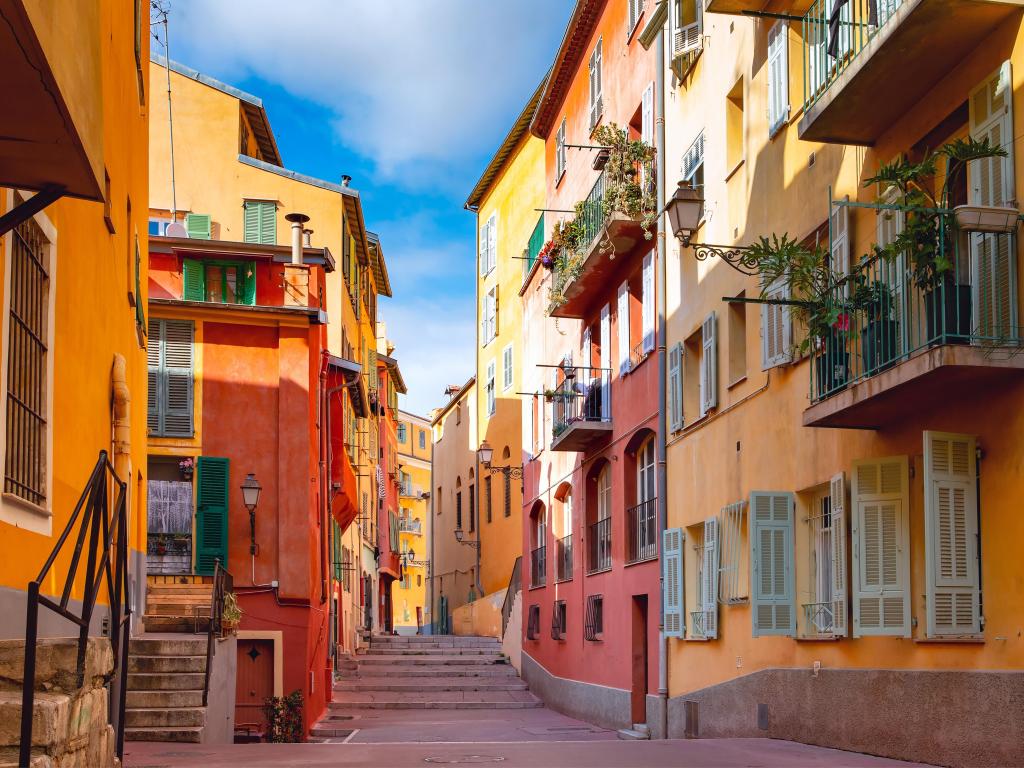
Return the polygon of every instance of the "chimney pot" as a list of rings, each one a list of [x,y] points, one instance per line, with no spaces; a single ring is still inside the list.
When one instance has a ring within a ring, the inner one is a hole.
[[[304,241],[304,247],[311,247],[311,236],[313,233],[313,229],[303,229]]]
[[[341,176],[342,187],[349,187],[352,180],[352,176],[346,174]]]
[[[292,227],[292,256],[291,263],[294,265],[303,265],[303,225],[310,220],[307,215],[296,212],[285,215],[286,220],[290,222]]]

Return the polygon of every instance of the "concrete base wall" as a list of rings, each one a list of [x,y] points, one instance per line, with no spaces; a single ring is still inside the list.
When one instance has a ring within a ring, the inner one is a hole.
[[[630,717],[630,691],[592,684],[554,676],[523,650],[522,655],[522,677],[528,683],[530,690],[552,709],[582,720],[607,728],[616,729],[628,727],[632,724]]]
[[[940,765],[981,767],[1024,765],[1024,672],[972,671],[833,670],[767,669],[669,700],[668,737],[683,738],[686,725],[684,710],[686,700],[697,703],[697,736],[704,738],[727,737],[769,737]]]
[[[216,641],[214,656],[211,663],[211,671],[205,727],[203,731],[202,743],[210,744],[233,744],[236,691],[237,663],[237,638],[233,634]]]

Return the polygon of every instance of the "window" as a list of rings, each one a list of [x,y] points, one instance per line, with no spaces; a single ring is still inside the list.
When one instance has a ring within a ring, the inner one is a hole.
[[[189,238],[194,239],[211,239],[211,216],[208,214],[188,213],[185,218],[185,227]]]
[[[442,512],[442,487],[438,486],[435,496],[436,502],[436,514],[441,516]]]
[[[673,432],[680,431],[683,427],[683,363],[684,347],[680,342],[669,349],[668,358],[668,391],[669,429]]]
[[[804,588],[806,599],[801,601],[803,609],[803,635],[808,636],[834,636],[846,634],[846,524],[845,475],[841,473],[832,478],[828,486],[823,486],[811,495],[806,523],[807,578]]]
[[[497,213],[492,213],[480,230],[479,255],[481,276],[486,276],[496,267],[497,243],[496,237],[497,223]]]
[[[490,361],[487,366],[486,388],[486,401],[487,413],[489,416],[494,414],[496,410],[496,394],[495,390],[496,384],[495,379],[496,373],[495,368],[496,366],[495,361]]]
[[[742,501],[725,506],[719,514],[719,590],[718,595],[721,603],[730,604],[746,602],[749,595],[746,531],[746,502]]]
[[[703,418],[718,405],[717,348],[717,330],[716,315],[712,311],[704,320],[699,331],[692,334],[686,341],[682,356],[683,412],[699,412],[699,418]]]
[[[492,523],[492,477],[488,474],[484,479],[484,503],[487,523]]]
[[[149,435],[165,437],[192,437],[194,432],[193,421],[193,345],[194,327],[192,321],[154,319],[150,318],[148,330],[148,407],[147,422]]]
[[[731,386],[746,377],[746,324],[747,304],[743,302],[732,302],[727,305],[728,339],[728,382]],[[738,293],[738,298],[745,298],[745,290]]]
[[[787,122],[790,110],[789,99],[788,38],[788,22],[778,20],[771,29],[768,38],[768,111],[769,135],[774,136]]]
[[[603,38],[599,38],[589,60],[590,127],[591,131],[599,124],[603,111],[602,76]]]
[[[468,513],[469,531],[474,532],[476,527],[475,492],[475,485],[471,483],[468,487]]]
[[[585,640],[592,641],[599,641],[603,632],[603,595],[589,595],[587,599],[587,604],[584,636]]]
[[[511,516],[512,504],[512,490],[511,477],[510,473],[503,473],[504,487],[504,515],[506,518]]]
[[[419,440],[419,447],[421,450],[426,448],[426,430],[421,429],[418,436]]]
[[[773,635],[795,636],[793,557],[793,525],[794,495],[787,492],[752,492],[750,496],[750,558],[754,574],[751,599],[752,636]]]
[[[631,35],[637,24],[643,11],[644,0],[628,0],[628,22],[627,35]]]
[[[655,296],[654,255],[652,251],[643,258],[642,270],[642,353],[647,354],[654,350],[655,342]]]
[[[566,169],[566,120],[564,116],[556,133],[556,181],[561,179]]]
[[[351,578],[352,569],[354,568],[351,555],[351,551],[346,547],[342,547],[342,558],[341,567],[343,591],[351,593],[352,589]]]
[[[527,640],[537,640],[540,629],[540,606],[536,604],[529,606],[526,636]]]
[[[703,188],[704,184],[704,132],[702,131],[696,138],[683,156],[681,172],[683,180],[689,183],[696,188]]]
[[[513,385],[513,348],[511,344],[505,346],[502,353],[503,377],[503,391],[508,391]]]
[[[793,340],[792,317],[789,307],[785,305],[764,303],[761,307],[762,370],[767,370],[773,367],[786,364],[793,359]],[[789,290],[784,280],[780,279],[777,283],[770,287],[765,294],[765,299],[785,300],[789,298]]]
[[[485,346],[494,340],[498,332],[498,287],[494,286],[485,294],[484,301],[482,327],[482,341]]]
[[[456,529],[462,529],[462,494],[461,490],[456,490]]]
[[[182,265],[183,299],[187,301],[234,304],[256,305],[256,274],[254,262],[203,261],[185,258]]]
[[[53,267],[55,233],[49,234],[36,218],[29,218],[12,230],[9,270],[5,277],[8,305],[8,333],[6,377],[6,414],[4,477],[4,492],[45,509],[50,501],[52,400],[51,389],[53,336],[50,318],[54,290],[51,278]],[[45,225],[49,231],[49,222],[44,217]],[[21,202],[15,195],[14,203]]]
[[[713,517],[686,529],[686,539],[692,543],[692,557],[684,558],[684,565],[688,573],[686,592],[686,603],[694,607],[690,612],[690,632],[694,638],[711,639],[717,638],[718,614],[719,539],[718,534],[718,519]]]
[[[743,161],[745,149],[744,134],[744,81],[742,76],[734,85],[727,95],[725,108],[726,114],[726,167],[727,177]]]
[[[405,443],[407,439],[407,425],[404,423],[399,423],[397,426],[397,439],[399,443]]]
[[[848,274],[851,268],[850,249],[850,238],[849,207],[841,201],[833,201],[830,217],[830,266],[835,280]],[[849,291],[849,285],[844,285],[843,290],[845,294]],[[848,195],[844,202],[849,203]]]
[[[672,0],[672,54],[673,58],[698,50],[701,46],[701,26],[702,0]]]
[[[243,231],[244,241],[249,243],[270,244],[277,244],[276,219],[277,204],[270,201],[254,201],[246,200],[244,204],[244,222]]]
[[[564,600],[554,600],[552,615],[551,638],[557,641],[565,641],[567,615],[566,610],[566,604]]]
[[[637,454],[637,471],[636,502],[640,504],[656,498],[655,447],[655,439],[649,436],[641,446]]]
[[[628,282],[624,281],[619,287],[617,298],[617,315],[616,319],[619,362],[619,370],[620,374],[628,373],[631,367],[630,330],[629,325],[629,310],[630,298]]]

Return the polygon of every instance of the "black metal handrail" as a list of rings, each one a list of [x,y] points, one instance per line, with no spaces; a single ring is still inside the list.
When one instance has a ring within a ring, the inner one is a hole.
[[[611,542],[611,518],[605,518],[592,524],[588,528],[588,540],[587,544],[588,554],[587,572],[592,573],[609,569],[612,565]]]
[[[31,757],[39,610],[42,605],[79,627],[77,662],[77,686],[83,685],[89,631],[100,590],[101,581],[106,580],[111,621],[110,634],[114,663],[111,679],[117,678],[117,696],[110,696],[108,717],[116,736],[115,754],[123,761],[128,642],[130,634],[131,598],[128,578],[127,485],[117,475],[105,451],[100,451],[98,460],[67,524],[36,579],[28,583],[19,759],[19,766],[29,768]],[[59,603],[40,593],[40,587],[75,528],[80,523]],[[87,557],[80,616],[69,606],[72,590],[76,582],[84,548]],[[110,505],[112,487],[116,491],[114,503]]]
[[[521,586],[522,557],[518,556],[515,561],[509,583],[502,606],[502,636],[503,638],[511,615],[515,594],[521,591]]]
[[[209,623],[207,634],[207,650],[203,698],[203,706],[207,706],[210,683],[212,661],[215,654],[215,639],[223,635],[223,622],[224,602],[226,594],[233,591],[233,576],[221,566],[220,559],[216,557]]]
[[[656,499],[649,499],[627,510],[626,514],[627,530],[627,563],[633,563],[652,559],[657,557],[657,510]]]

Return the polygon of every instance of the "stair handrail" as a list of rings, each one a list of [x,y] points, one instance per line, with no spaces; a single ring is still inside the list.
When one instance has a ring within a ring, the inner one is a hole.
[[[507,590],[504,599],[502,609],[502,638],[504,637],[511,614],[513,606],[515,594],[521,590],[521,584],[522,556],[518,556],[515,561]]]
[[[210,683],[212,661],[215,654],[215,639],[223,635],[223,621],[224,597],[227,592],[233,592],[233,576],[220,564],[220,559],[216,557],[215,562],[214,578],[210,612],[210,618],[207,635],[207,644],[205,676],[202,701],[204,707],[207,706]]]
[[[115,753],[123,763],[125,709],[127,681],[127,653],[130,634],[131,601],[128,571],[127,486],[117,474],[105,450],[101,450],[97,461],[66,525],[36,579],[28,582],[19,758],[19,767],[28,768],[31,760],[39,607],[45,607],[79,627],[76,670],[78,688],[84,683],[86,653],[90,628],[102,581],[106,581],[110,615],[110,639],[114,662],[110,680],[118,679],[117,696],[110,696],[108,717],[116,736]],[[59,603],[40,593],[40,587],[79,522],[74,548]],[[69,605],[84,550],[87,557],[80,615]],[[116,490],[116,498],[112,500],[110,489]]]

